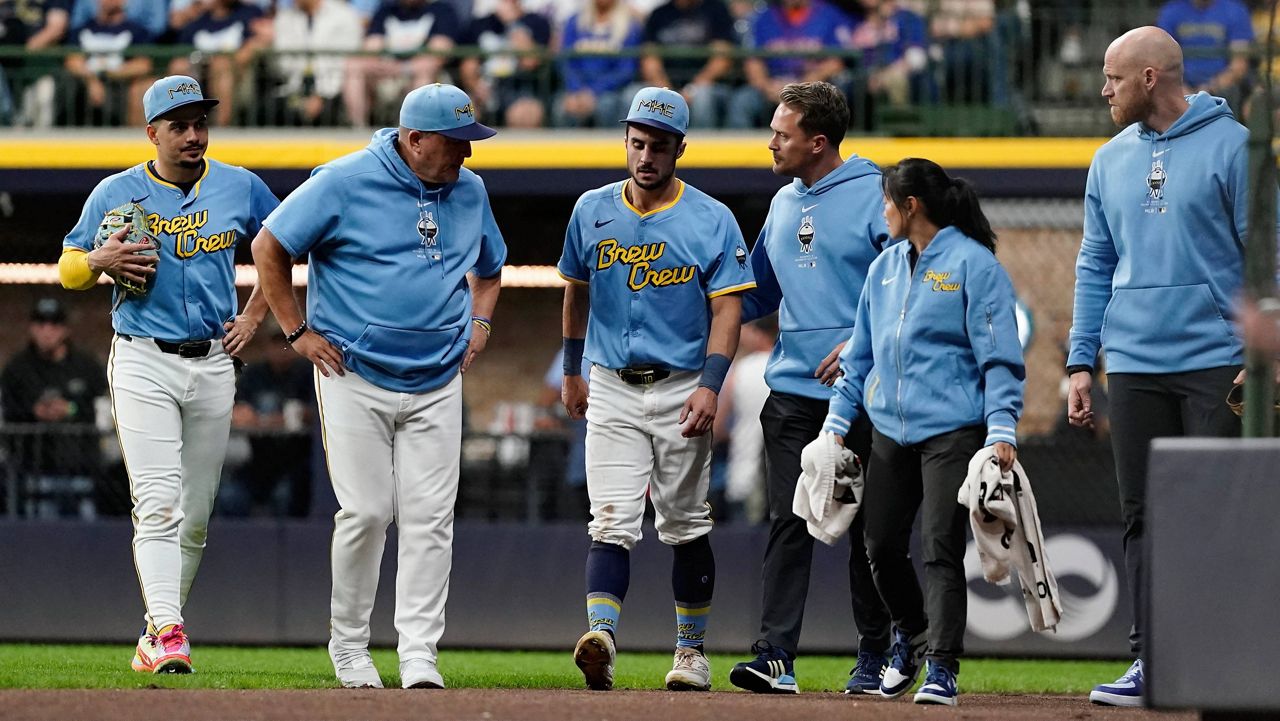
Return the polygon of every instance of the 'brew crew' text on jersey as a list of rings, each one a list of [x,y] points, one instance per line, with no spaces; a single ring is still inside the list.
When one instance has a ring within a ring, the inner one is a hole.
[[[238,305],[235,289],[234,249],[239,242],[251,242],[260,229],[260,223],[279,203],[259,177],[244,169],[206,158],[204,172],[188,193],[157,176],[145,162],[102,180],[87,199],[77,224],[64,239],[64,247],[90,251],[105,213],[129,202],[137,203],[147,212],[148,232],[159,244],[159,260],[145,295],[127,297],[113,312],[113,328],[120,334],[181,342],[221,338],[225,333],[223,324],[235,315]]]
[[[558,265],[559,273],[570,282],[590,284],[590,311],[584,355],[589,362],[608,368],[658,366],[678,370],[697,370],[703,368],[710,325],[709,299],[756,287],[743,236],[732,213],[722,203],[677,179],[677,196],[671,203],[647,213],[640,212],[625,197],[626,180],[584,193],[576,204],[566,234],[564,250]]]

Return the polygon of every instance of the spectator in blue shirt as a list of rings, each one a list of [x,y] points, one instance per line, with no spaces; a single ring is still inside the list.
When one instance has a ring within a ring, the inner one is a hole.
[[[465,44],[477,46],[486,54],[482,57],[468,57],[461,61],[460,72],[463,88],[485,114],[502,118],[507,127],[534,128],[542,126],[545,110],[539,91],[546,59],[535,55],[514,55],[512,51],[545,50],[551,43],[551,25],[544,15],[525,11],[520,0],[498,0],[493,13],[472,21]]]
[[[719,125],[730,95],[730,88],[722,81],[733,68],[733,60],[725,54],[714,54],[709,57],[673,58],[665,59],[656,51],[660,49],[693,50],[708,49],[716,53],[728,53],[736,44],[732,17],[723,0],[671,0],[653,11],[645,23],[643,40],[648,51],[641,60],[641,75],[648,86],[676,88],[690,105],[690,127],[715,127]]]
[[[142,96],[151,84],[152,60],[145,56],[126,57],[130,47],[149,43],[152,39],[146,29],[127,18],[125,10],[125,0],[97,0],[97,14],[73,30],[67,44],[79,50],[67,56],[64,65],[70,74],[81,81],[76,93],[75,111],[71,118],[88,120],[91,125],[143,125]]]
[[[1247,53],[1255,37],[1247,8],[1238,0],[1172,0],[1161,7],[1156,25],[1171,35],[1184,49],[1184,80],[1189,92],[1207,91],[1225,99],[1235,108],[1239,108],[1243,81],[1248,73]]]
[[[402,97],[412,89],[436,82],[445,58],[425,51],[446,52],[452,49],[462,35],[462,25],[452,5],[442,0],[385,0],[371,20],[363,44],[363,51],[382,53],[378,56],[356,56],[348,59],[343,94],[348,119],[357,129],[370,126],[370,93],[374,81],[400,81],[395,96],[386,99],[398,110]]]
[[[196,52],[192,56],[175,58],[169,67],[169,74],[198,76],[204,87],[211,88],[211,93],[222,101],[209,112],[217,125],[224,126],[230,125],[234,115],[237,84],[251,76],[252,64],[258,53],[270,46],[270,19],[265,17],[261,7],[238,0],[211,0],[206,11],[184,25],[179,34],[180,44],[193,46]]]
[[[168,30],[168,0],[124,0],[124,14],[128,20],[144,28],[148,34],[149,42],[153,42],[162,38]],[[74,28],[82,27],[95,17],[98,4],[93,0],[71,0],[73,4],[70,25]]]
[[[631,55],[566,57],[559,62],[565,90],[557,96],[553,110],[553,123],[558,126],[579,126],[593,122],[598,127],[614,127],[626,114],[626,105],[634,93],[632,87],[637,79],[637,59]],[[581,11],[568,19],[562,27],[559,48],[561,53],[586,52],[609,53],[639,48],[641,41],[641,27],[626,0],[588,0]]]
[[[928,35],[927,24],[924,18],[899,4],[896,0],[861,0],[866,16],[854,27],[849,46],[862,53],[850,90],[851,107],[862,111],[863,128],[870,130],[874,125],[875,108],[882,103],[896,107],[925,102],[932,94],[932,84],[928,69]]]
[[[767,7],[754,19],[749,47],[764,51],[812,51],[824,49],[841,51],[850,38],[852,22],[847,15],[821,0],[782,0]],[[792,82],[833,81],[846,69],[840,57],[803,58],[799,57],[776,57],[767,59],[749,58],[743,62],[747,84],[736,91],[731,99],[728,126],[732,128],[752,128],[762,124],[764,113],[776,107],[781,87]]]

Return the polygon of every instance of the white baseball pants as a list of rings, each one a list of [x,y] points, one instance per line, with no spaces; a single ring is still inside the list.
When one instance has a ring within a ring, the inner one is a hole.
[[[631,548],[642,538],[641,525],[647,491],[655,509],[655,525],[660,542],[671,545],[683,544],[708,533],[713,526],[707,501],[713,440],[710,433],[694,438],[682,438],[679,416],[686,399],[699,387],[700,372],[673,372],[668,378],[651,384],[629,385],[612,370],[593,365],[591,369],[587,415],[586,466],[592,518],[588,528],[591,539]]]
[[[133,498],[134,559],[146,609],[146,620],[157,628],[183,622],[181,612],[201,561],[228,440],[235,389],[234,364],[216,339],[205,358],[184,358],[161,351],[149,337],[114,338],[107,369],[114,419]]]
[[[400,662],[415,659],[437,660],[437,643],[445,628],[445,609],[451,566],[454,510],[459,478],[462,425],[462,375],[438,390],[417,394],[393,392],[376,387],[350,371],[325,377],[316,371],[315,381],[329,471],[339,505],[332,545],[331,635],[335,646],[343,651],[368,648],[371,620],[387,529],[392,521],[396,522],[399,542],[395,617]]]

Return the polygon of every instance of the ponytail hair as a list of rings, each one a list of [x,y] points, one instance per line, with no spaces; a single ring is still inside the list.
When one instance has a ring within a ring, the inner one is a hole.
[[[996,236],[982,211],[976,191],[968,181],[962,178],[952,178],[937,164],[929,160],[917,158],[908,158],[883,171],[882,187],[885,194],[896,207],[903,208],[908,197],[916,197],[922,205],[922,211],[927,219],[939,228],[953,226],[995,254]]]

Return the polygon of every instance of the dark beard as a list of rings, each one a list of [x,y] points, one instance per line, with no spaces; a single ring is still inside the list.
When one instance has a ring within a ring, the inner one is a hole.
[[[632,181],[637,186],[647,191],[651,191],[659,189],[666,186],[671,182],[674,175],[674,171],[664,176],[661,176],[655,181],[648,183],[641,182],[633,176]]]

